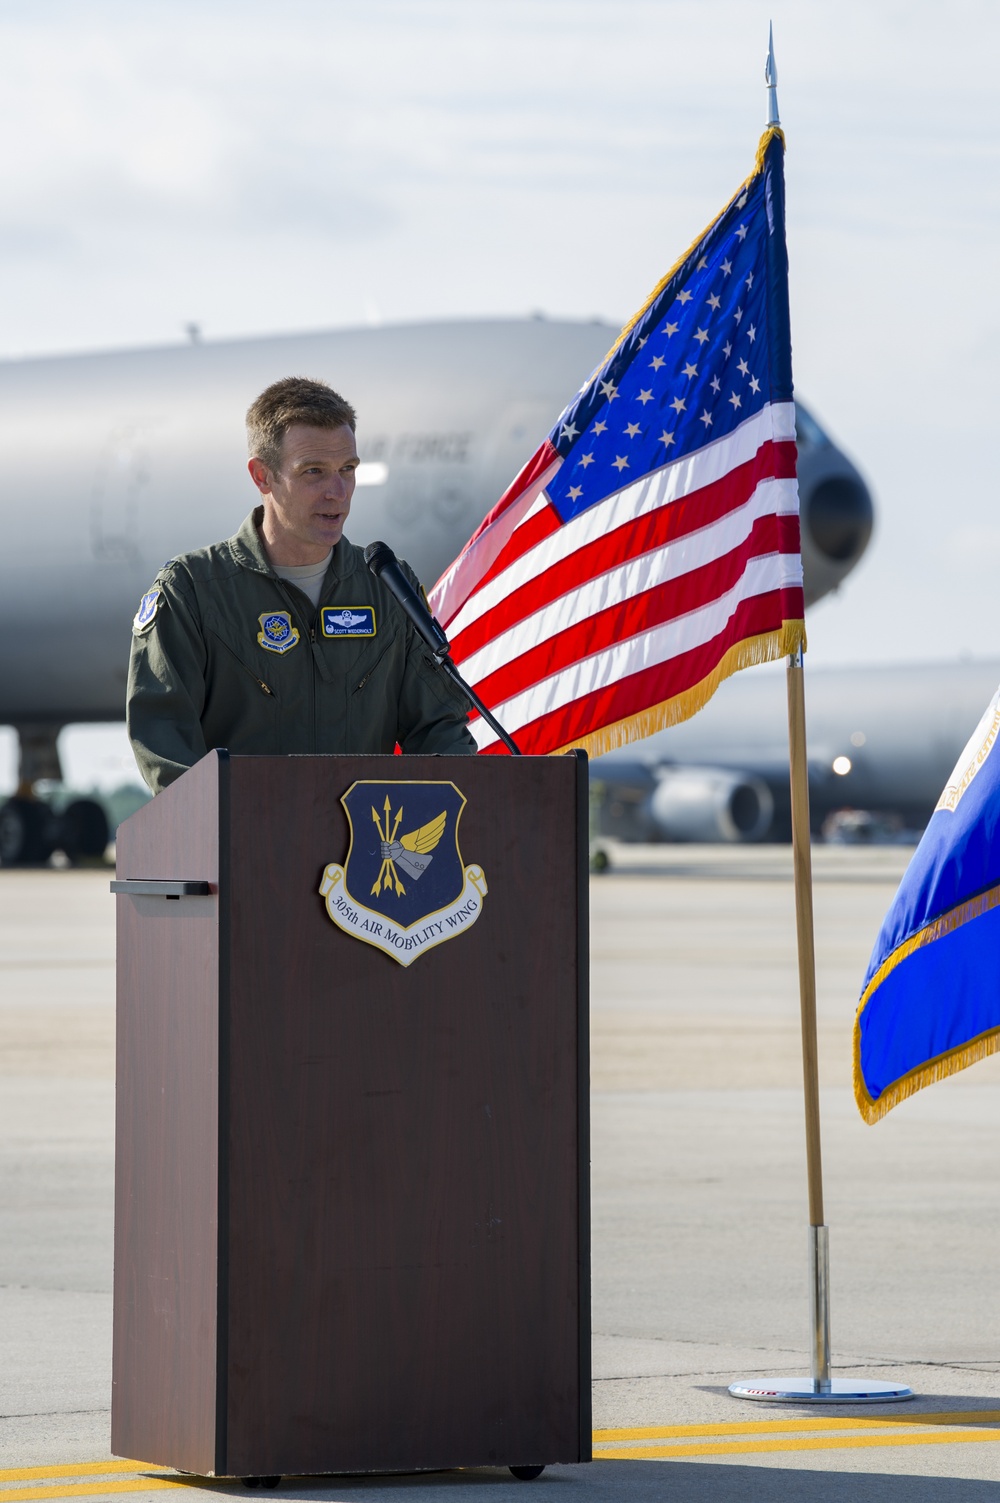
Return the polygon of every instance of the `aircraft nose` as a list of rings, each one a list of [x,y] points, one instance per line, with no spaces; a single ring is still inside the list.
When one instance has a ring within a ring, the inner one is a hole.
[[[870,493],[861,481],[851,476],[840,475],[824,478],[809,493],[804,506],[805,520],[811,539],[822,554],[831,561],[845,563],[856,560],[865,550],[873,529],[874,510]]]

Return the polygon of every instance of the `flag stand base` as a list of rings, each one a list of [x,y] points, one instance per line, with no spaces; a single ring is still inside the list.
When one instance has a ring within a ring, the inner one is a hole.
[[[907,1385],[854,1379],[830,1379],[827,1385],[818,1390],[810,1377],[753,1377],[736,1381],[730,1385],[728,1390],[734,1397],[773,1403],[815,1404],[876,1403],[900,1402],[914,1397],[913,1390]]]
[[[913,1390],[907,1385],[864,1379],[835,1379],[830,1375],[829,1237],[826,1225],[809,1225],[810,1294],[812,1334],[812,1375],[808,1377],[753,1377],[738,1380],[729,1385],[729,1393],[735,1397],[766,1402],[808,1404],[886,1403],[903,1401],[914,1398]]]

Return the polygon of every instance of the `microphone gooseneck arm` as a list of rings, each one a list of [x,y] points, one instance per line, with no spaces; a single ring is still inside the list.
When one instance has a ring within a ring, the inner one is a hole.
[[[513,755],[522,755],[521,750],[514,740],[500,724],[475,691],[464,679],[451,658],[447,654],[437,659],[439,665],[445,672],[467,695],[483,719],[494,731]]]
[[[497,720],[475,691],[464,679],[450,656],[450,645],[446,634],[421,597],[404,574],[392,549],[383,542],[372,542],[365,550],[365,560],[371,572],[385,584],[406,614],[422,639],[430,649],[436,663],[471,701],[481,716],[513,755],[523,754],[517,744]]]

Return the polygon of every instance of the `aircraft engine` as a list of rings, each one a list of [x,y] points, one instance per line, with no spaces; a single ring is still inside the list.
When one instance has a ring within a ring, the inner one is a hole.
[[[830,591],[835,590],[864,554],[872,533],[875,512],[870,492],[857,468],[830,439],[807,410],[797,400],[796,411],[802,554],[805,602],[808,607]]]
[[[662,769],[650,799],[649,815],[660,839],[680,842],[735,843],[761,840],[769,834],[774,816],[774,802],[768,786],[758,778],[723,769],[681,766]]]

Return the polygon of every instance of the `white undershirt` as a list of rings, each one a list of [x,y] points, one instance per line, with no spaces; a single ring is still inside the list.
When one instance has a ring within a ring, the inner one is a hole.
[[[318,607],[325,575],[333,552],[332,548],[319,563],[300,566],[272,566],[275,574],[281,579],[291,582],[307,596],[314,608]]]

